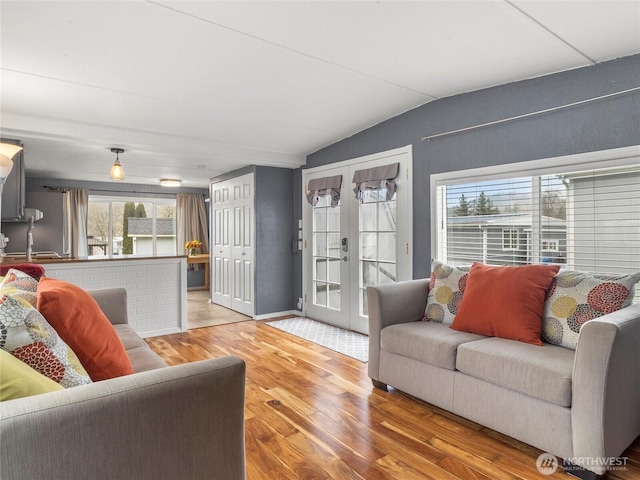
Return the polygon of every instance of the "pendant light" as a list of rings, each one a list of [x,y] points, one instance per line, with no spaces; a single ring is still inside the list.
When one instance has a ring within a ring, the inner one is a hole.
[[[116,154],[116,160],[111,168],[110,175],[111,180],[117,180],[119,181],[124,179],[124,171],[119,161],[119,154],[124,153],[124,149],[118,148],[110,148],[111,152]]]

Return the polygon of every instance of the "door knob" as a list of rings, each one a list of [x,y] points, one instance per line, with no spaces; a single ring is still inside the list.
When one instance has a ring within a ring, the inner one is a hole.
[[[344,262],[348,261],[348,255],[347,257],[346,255],[342,257],[342,259]]]

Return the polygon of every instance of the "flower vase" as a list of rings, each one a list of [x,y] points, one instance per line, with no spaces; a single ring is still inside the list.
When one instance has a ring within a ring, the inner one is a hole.
[[[188,255],[191,256],[196,256],[197,254],[197,250],[196,248],[192,248],[188,250]]]

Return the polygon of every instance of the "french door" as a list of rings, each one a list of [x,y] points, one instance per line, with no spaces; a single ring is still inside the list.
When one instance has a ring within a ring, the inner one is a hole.
[[[343,178],[338,206],[331,206],[331,196],[323,196],[314,207],[303,197],[303,309],[306,316],[334,325],[368,334],[368,319],[366,290],[367,286],[412,279],[412,219],[411,146],[403,148],[303,171],[303,189],[305,193],[310,180],[339,175]],[[354,194],[352,181],[355,171],[388,165],[399,163],[395,194],[387,199],[387,189],[365,191],[360,202]]]
[[[250,316],[254,316],[254,220],[253,210],[254,174],[252,173],[211,185],[212,240],[211,251],[212,288],[211,295],[212,302]]]

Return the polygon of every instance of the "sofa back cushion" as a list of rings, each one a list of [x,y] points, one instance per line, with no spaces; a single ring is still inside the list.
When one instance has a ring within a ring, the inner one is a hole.
[[[640,279],[640,272],[624,275],[604,275],[569,270],[559,272],[553,280],[548,290],[544,308],[542,328],[542,339],[548,343],[576,350],[580,329],[585,322],[613,312],[630,305],[633,301],[636,285]]]
[[[452,329],[483,335],[516,340],[542,346],[541,338],[542,314],[547,290],[560,266],[534,265],[497,267],[474,263],[470,270],[464,294],[457,314],[451,326]]]
[[[38,309],[77,354],[92,380],[96,381],[131,374],[133,370],[127,353],[115,330],[94,299],[85,291],[79,287],[60,280],[44,277],[39,281],[37,303]]]

